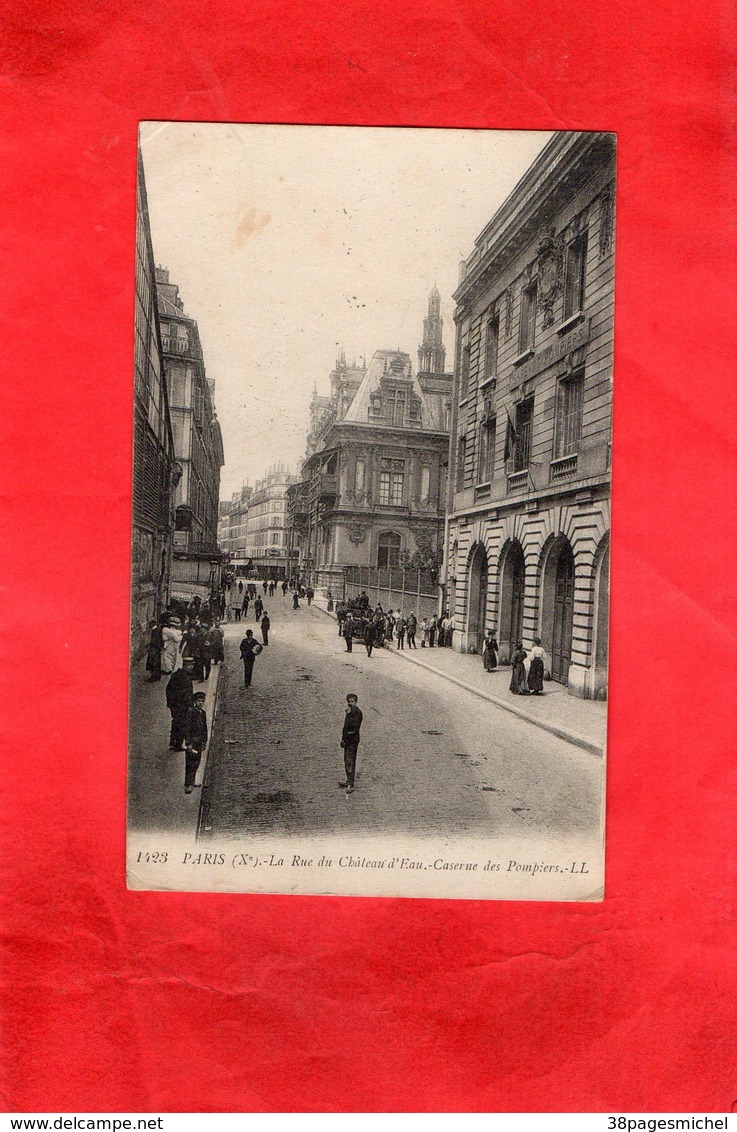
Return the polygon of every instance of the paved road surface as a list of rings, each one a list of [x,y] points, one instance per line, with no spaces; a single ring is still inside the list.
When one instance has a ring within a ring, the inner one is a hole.
[[[266,602],[272,624],[269,646],[256,661],[252,686],[246,690],[237,646],[247,627],[256,628],[252,614],[246,623],[226,625],[226,667],[221,680],[219,718],[210,752],[209,785],[203,792],[201,835],[218,839],[244,836],[251,833],[395,832],[530,836],[540,833],[595,836],[599,824],[602,760],[562,741],[430,673],[378,649],[369,660],[361,643],[348,655],[335,622],[314,606],[292,610],[291,597],[279,592]],[[355,794],[348,796],[337,785],[344,776],[340,740],[346,693],[355,692],[364,715]]]

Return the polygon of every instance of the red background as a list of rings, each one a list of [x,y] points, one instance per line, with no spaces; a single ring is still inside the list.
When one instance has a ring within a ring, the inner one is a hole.
[[[131,0],[21,0],[3,17],[3,271],[0,277],[4,387],[2,515],[5,785],[2,817],[5,960],[5,1102],[11,1110],[729,1110],[737,1101],[734,869],[735,406],[734,10],[728,0],[612,0],[350,2]],[[591,906],[129,893],[123,882],[136,128],[140,119],[159,119],[616,130],[619,136],[613,566],[607,898]]]

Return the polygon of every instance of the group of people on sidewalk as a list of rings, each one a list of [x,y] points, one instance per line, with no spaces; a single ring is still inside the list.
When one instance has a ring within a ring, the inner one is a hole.
[[[160,619],[151,621],[146,663],[149,683],[160,682],[163,674],[170,676],[166,686],[166,701],[171,717],[169,751],[185,752],[184,790],[188,795],[196,787],[195,779],[208,738],[208,726],[204,705],[206,696],[204,691],[194,689],[195,684],[209,681],[212,664],[220,665],[224,660],[223,632],[210,604],[194,597],[189,604],[174,600]]]
[[[519,695],[544,695],[543,686],[547,664],[547,657],[539,637],[534,637],[532,647],[528,652],[521,641],[517,641],[510,659],[511,669],[510,692]],[[484,670],[490,672],[497,669],[499,648],[495,630],[491,629],[486,633],[482,653]]]
[[[387,642],[396,642],[396,648],[400,650],[409,649],[417,649],[416,638],[419,631],[422,647],[435,647],[436,639],[438,647],[452,647],[453,621],[447,610],[442,616],[433,615],[429,618],[423,618],[420,626],[414,610],[405,616],[401,609],[390,609],[385,613],[380,602],[373,609],[370,605],[368,596],[365,592],[348,602],[339,601],[335,607],[339,636],[345,640],[347,652],[352,652],[353,641],[356,637],[362,639],[366,647],[367,656],[371,656],[374,647],[381,647]]]

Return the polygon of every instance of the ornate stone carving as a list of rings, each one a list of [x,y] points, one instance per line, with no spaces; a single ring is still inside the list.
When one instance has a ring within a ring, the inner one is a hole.
[[[513,296],[511,288],[505,292],[504,299],[504,328],[505,338],[509,339],[512,333],[513,313]]]
[[[563,255],[563,250],[560,239],[555,237],[554,228],[548,228],[538,243],[538,297],[543,313],[543,328],[553,325],[555,320],[554,311],[555,301],[562,287]]]
[[[358,523],[354,523],[349,526],[349,537],[351,542],[357,545],[362,543],[365,541],[366,533],[366,529]]]
[[[611,251],[613,232],[613,212],[614,202],[612,190],[608,187],[601,193],[599,204],[599,235],[598,240],[600,258],[604,258]]]

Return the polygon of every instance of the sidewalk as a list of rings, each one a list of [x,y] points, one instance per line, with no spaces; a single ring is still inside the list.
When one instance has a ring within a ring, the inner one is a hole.
[[[184,793],[184,753],[168,750],[171,716],[166,704],[166,687],[169,677],[164,675],[159,683],[146,683],[145,658],[131,669],[129,711],[128,822],[130,831],[150,830],[194,834],[197,826],[200,795],[199,788],[189,795]],[[207,685],[195,683],[194,690],[206,692],[205,708],[208,722],[208,732],[211,739],[219,676],[221,666],[213,665]],[[209,749],[209,741],[195,779],[198,784],[203,783]]]
[[[563,686],[552,681],[546,682],[544,696],[515,696],[509,691],[510,669],[507,665],[489,673],[484,671],[481,657],[459,653],[447,648],[421,648],[419,642],[416,650],[397,650],[393,641],[384,647],[401,661],[416,664],[429,670],[528,722],[596,755],[603,755],[606,741],[607,707],[606,702],[586,700],[569,695]],[[327,614],[327,600],[317,596],[312,603]]]

